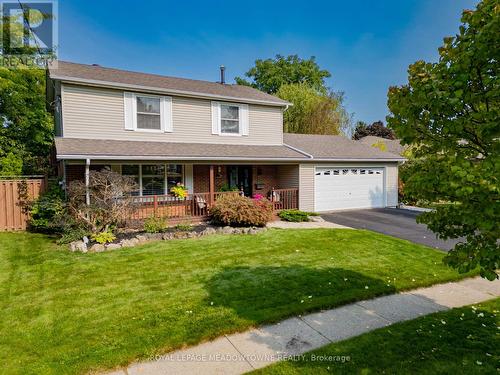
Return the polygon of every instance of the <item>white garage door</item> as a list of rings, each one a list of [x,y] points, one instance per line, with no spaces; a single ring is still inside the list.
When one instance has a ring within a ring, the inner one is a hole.
[[[341,209],[368,208],[384,207],[384,168],[359,167],[317,167],[315,174],[315,211],[325,211]]]

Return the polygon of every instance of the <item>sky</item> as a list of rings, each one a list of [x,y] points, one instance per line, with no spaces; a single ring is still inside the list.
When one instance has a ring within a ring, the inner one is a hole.
[[[242,76],[257,60],[282,55],[297,54],[304,59],[314,55],[319,66],[333,74],[326,82],[333,90],[344,92],[346,109],[353,114],[354,121],[361,120],[369,123],[384,119],[388,113],[387,94],[389,86],[406,84],[408,65],[418,60],[436,61],[443,37],[457,34],[462,10],[474,8],[478,0],[397,0],[263,1],[178,1],[59,0],[59,58],[63,60],[143,72],[211,81],[218,81],[220,65],[226,65],[226,80],[232,83],[235,76]]]

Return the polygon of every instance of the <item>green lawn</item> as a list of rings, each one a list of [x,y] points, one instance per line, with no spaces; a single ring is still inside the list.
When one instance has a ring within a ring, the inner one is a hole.
[[[274,230],[254,236],[214,236],[198,239],[151,243],[144,246],[105,253],[87,254],[71,253],[45,236],[25,233],[0,233],[0,373],[73,374],[114,367],[187,345],[289,316],[401,290],[459,278],[456,272],[440,264],[443,253],[405,241],[367,231],[318,229],[314,230]]]
[[[500,316],[500,298],[480,304],[429,315],[418,319],[393,325],[341,342],[329,345],[306,354],[303,360],[282,362],[255,372],[253,374],[269,375],[318,374],[430,374],[498,374],[498,367],[500,359],[500,342],[499,338]]]

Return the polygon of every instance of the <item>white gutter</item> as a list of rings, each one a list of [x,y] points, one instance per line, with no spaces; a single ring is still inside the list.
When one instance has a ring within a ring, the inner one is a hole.
[[[254,104],[260,104],[274,106],[285,107],[291,105],[291,103],[285,102],[282,103],[270,101],[229,96],[219,95],[182,90],[170,89],[164,89],[156,87],[121,83],[88,79],[70,77],[66,76],[52,75],[51,73],[50,78],[55,80],[59,80],[66,83],[71,83],[90,86],[112,88],[117,89],[126,89],[138,91],[163,94],[167,94],[199,98],[224,100]]]
[[[93,160],[175,160],[180,161],[184,160],[215,161],[221,160],[222,161],[278,161],[301,162],[337,162],[341,161],[350,162],[398,162],[406,159],[396,158],[348,158],[344,157],[323,159],[316,159],[311,156],[307,159],[301,158],[276,158],[254,157],[211,157],[177,156],[167,156],[143,155],[139,156],[121,155],[97,155],[59,154],[56,159],[63,160],[78,160],[90,158]]]

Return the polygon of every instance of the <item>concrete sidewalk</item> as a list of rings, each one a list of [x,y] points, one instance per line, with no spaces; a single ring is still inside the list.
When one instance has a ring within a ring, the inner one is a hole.
[[[400,321],[408,320],[439,311],[481,302],[500,296],[500,280],[492,282],[479,278],[473,278],[457,282],[442,284],[359,302],[333,309],[288,319],[276,324],[264,326],[242,333],[228,335],[194,347],[169,353],[153,361],[129,365],[127,369],[116,371],[110,374],[128,375],[139,374],[143,375],[186,374],[240,374],[269,365],[274,362],[285,359],[289,356],[298,355],[333,342],[344,340]]]

